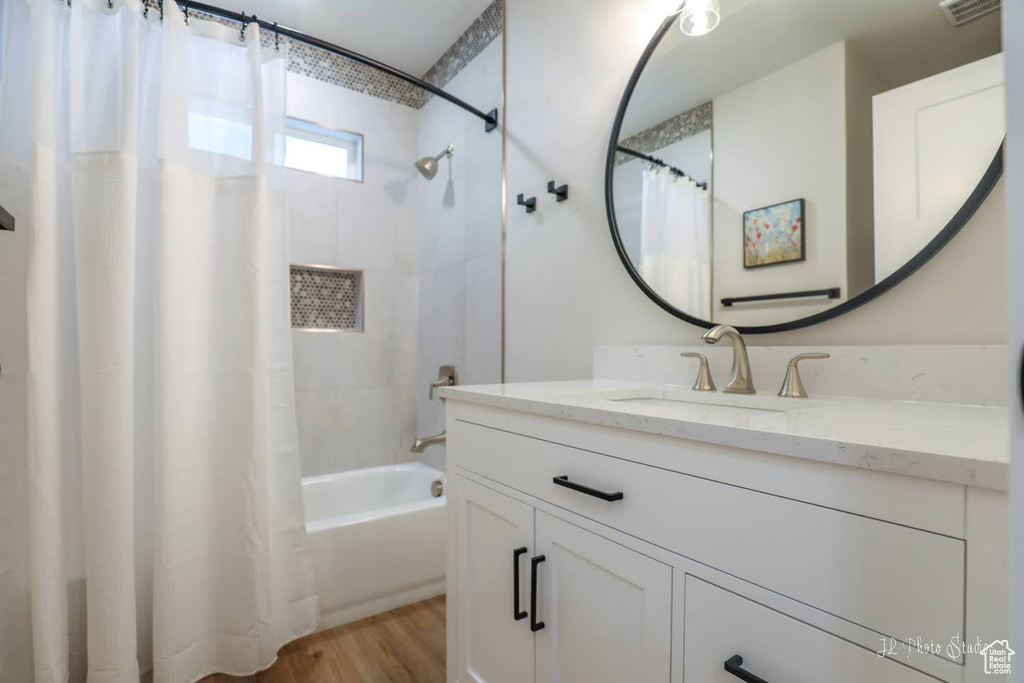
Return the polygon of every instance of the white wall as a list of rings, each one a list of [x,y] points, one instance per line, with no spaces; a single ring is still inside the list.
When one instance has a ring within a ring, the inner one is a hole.
[[[303,476],[307,476],[413,460],[407,451],[415,433],[416,335],[418,288],[416,238],[419,226],[418,174],[411,164],[419,156],[416,142],[417,110],[352,91],[296,74],[288,73],[288,114],[330,127],[361,133],[364,137],[364,181],[360,183],[286,169],[292,263],[322,264],[364,271],[364,331],[316,332],[293,330],[296,383],[296,405]]]
[[[604,161],[612,122],[623,89],[655,26],[650,24],[635,31],[639,3],[616,0],[508,0],[508,134],[507,186],[508,210],[506,377],[510,381],[589,377],[592,347],[600,345],[693,343],[702,331],[664,313],[632,283],[619,261],[610,238],[604,208]],[[809,329],[750,338],[753,344],[1002,344],[1006,339],[1005,224],[1002,186],[998,187],[956,239],[908,281],[859,310]],[[570,201],[557,205],[542,192],[549,179],[570,183]],[[518,192],[538,195],[539,211],[527,216],[513,201]]]
[[[713,321],[736,325],[762,325],[809,315],[831,307],[838,301],[818,298],[798,302],[724,307],[720,298],[837,287],[846,295],[846,221],[847,217],[845,43],[839,43],[713,99],[714,175]],[[743,212],[797,198],[805,198],[805,261],[745,269],[743,259]]]
[[[481,121],[435,96],[419,112],[416,158],[437,153],[450,143],[455,144],[455,154],[451,161],[444,161],[432,182],[417,178],[419,189],[419,335],[415,392],[418,431],[421,436],[433,435],[444,430],[444,403],[438,399],[429,401],[427,386],[437,378],[441,364],[455,364],[463,384],[493,383],[501,381],[501,262],[502,216],[501,209],[502,173],[501,128],[487,133]],[[444,86],[447,91],[484,110],[500,107],[502,95],[502,40],[499,36]],[[426,462],[443,469],[444,447],[434,446],[420,457]],[[408,451],[411,442],[399,446]]]

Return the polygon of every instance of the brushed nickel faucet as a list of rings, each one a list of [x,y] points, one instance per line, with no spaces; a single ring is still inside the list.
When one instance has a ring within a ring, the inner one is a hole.
[[[431,446],[445,444],[446,442],[446,431],[439,434],[422,438],[416,438],[410,452],[421,453]]]
[[[693,352],[684,352],[679,355],[682,357],[700,359],[699,368],[697,377],[691,390],[698,391],[707,391],[714,392],[716,389],[711,375],[707,358],[704,354]]]
[[[747,351],[745,343],[741,335],[734,327],[727,325],[718,325],[709,330],[702,338],[707,344],[714,344],[718,342],[724,337],[728,337],[732,343],[733,351],[733,361],[731,374],[727,385],[723,391],[727,393],[750,394],[756,393],[753,384]]]
[[[435,389],[447,386],[454,386],[458,385],[458,374],[454,365],[442,365],[439,370],[439,375],[438,379],[430,383],[429,390],[429,398],[433,400],[435,393]],[[438,434],[422,438],[416,438],[410,452],[420,453],[430,446],[446,444],[446,430]]]
[[[807,398],[808,395],[805,389],[800,376],[798,366],[799,361],[803,360],[818,359],[827,359],[831,356],[827,353],[803,353],[792,357],[788,363],[787,370],[783,384],[778,394],[780,397],[795,398]]]

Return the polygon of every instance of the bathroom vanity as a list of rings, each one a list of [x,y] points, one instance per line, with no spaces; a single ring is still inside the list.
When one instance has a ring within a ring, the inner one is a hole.
[[[983,647],[1007,637],[1006,409],[859,398],[784,399],[770,394],[738,396],[678,386],[597,380],[442,389],[447,400],[449,524],[448,591],[448,681],[697,683],[829,681],[839,683],[952,682],[985,680]]]

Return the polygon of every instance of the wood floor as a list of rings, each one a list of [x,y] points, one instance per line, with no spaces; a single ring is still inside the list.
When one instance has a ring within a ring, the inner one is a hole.
[[[282,648],[276,664],[268,670],[255,675],[241,678],[222,675],[207,676],[202,683],[444,683],[446,650],[445,611],[445,595],[297,640]]]

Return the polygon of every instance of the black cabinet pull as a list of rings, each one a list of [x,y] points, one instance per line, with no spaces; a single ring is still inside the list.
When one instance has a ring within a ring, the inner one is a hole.
[[[567,475],[553,477],[553,484],[560,486],[606,501],[611,502],[622,500],[625,495],[621,492],[614,492],[610,493],[602,491],[576,483],[570,481]]]
[[[746,683],[768,683],[765,680],[749,672],[742,668],[743,660],[742,655],[736,654],[725,661],[724,666],[725,671],[738,678]]]
[[[538,565],[546,560],[545,555],[540,555],[532,558],[531,563],[531,584],[530,607],[530,627],[532,632],[537,632],[545,627],[544,622],[536,620],[537,608],[537,593]]]
[[[520,582],[519,557],[527,552],[527,547],[520,547],[513,551],[514,610],[514,620],[518,621],[527,617],[527,611],[520,611]]]

